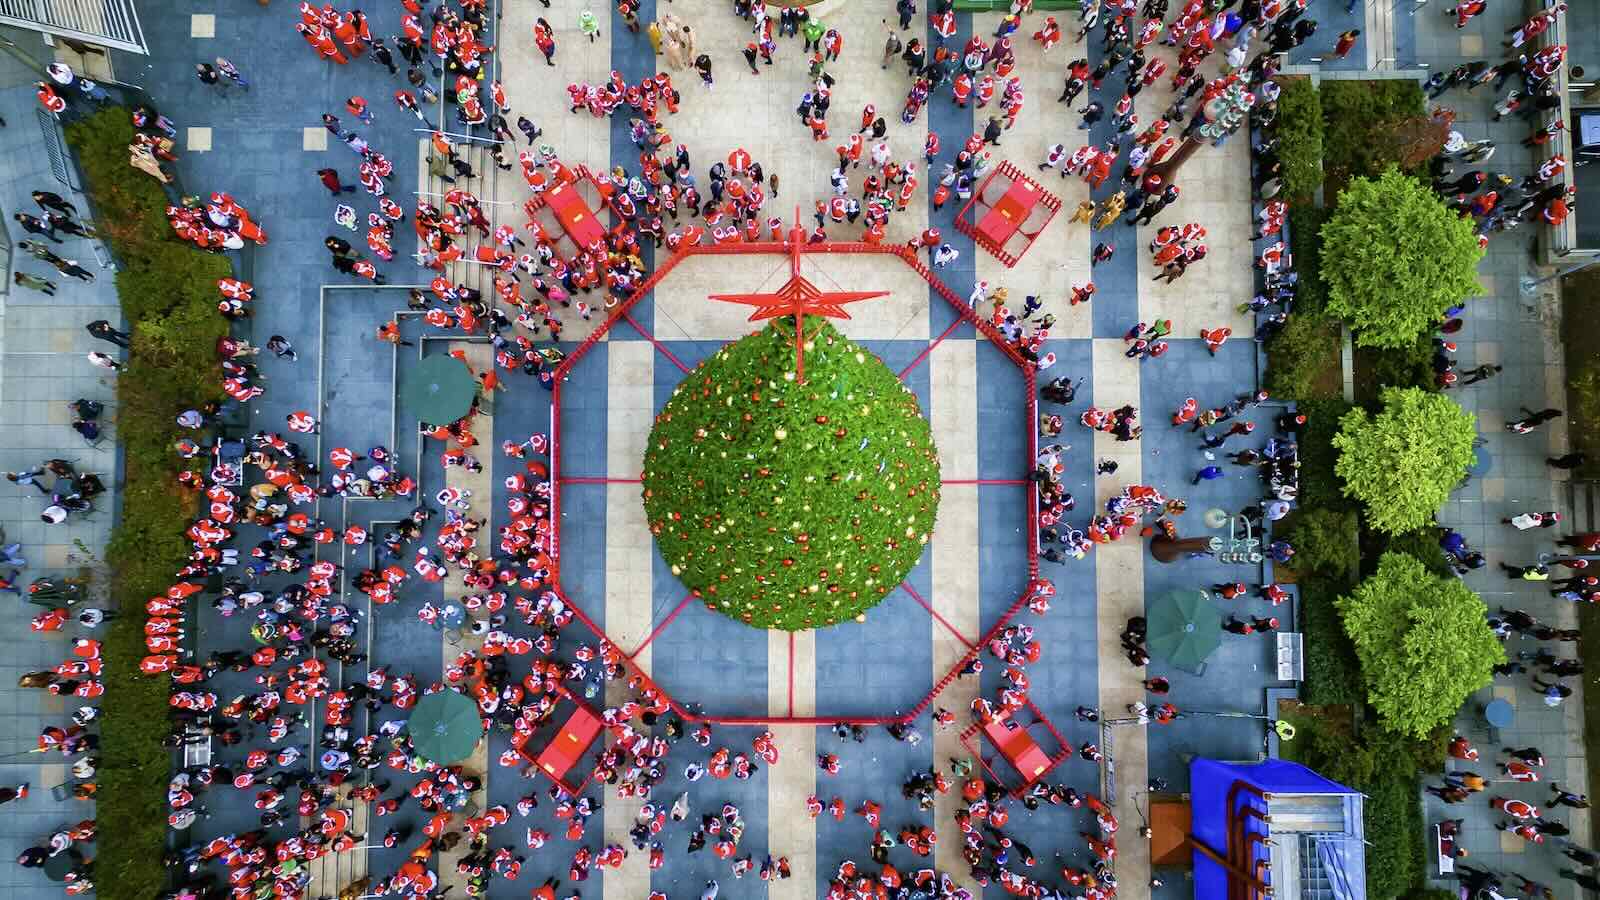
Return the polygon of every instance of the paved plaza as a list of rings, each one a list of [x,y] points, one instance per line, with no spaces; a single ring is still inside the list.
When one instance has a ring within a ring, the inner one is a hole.
[[[180,129],[178,174],[188,193],[228,192],[250,209],[271,240],[234,256],[239,276],[255,284],[254,315],[238,331],[259,346],[278,334],[295,344],[298,360],[257,357],[268,392],[247,405],[249,430],[281,431],[289,413],[309,409],[322,426],[301,445],[321,462],[332,447],[388,447],[425,499],[448,487],[470,492],[468,516],[499,532],[520,464],[497,449],[559,428],[560,578],[563,592],[650,680],[697,713],[720,718],[889,718],[917,709],[921,743],[898,742],[880,727],[843,744],[826,725],[775,728],[780,761],[745,780],[686,782],[683,767],[707,755],[687,739],[674,744],[656,802],[691,793],[690,822],[665,827],[666,864],[655,870],[629,840],[640,803],[594,786],[586,794],[602,806],[581,842],[566,839],[545,781],[499,764],[512,735],[493,729],[465,768],[481,777],[475,810],[539,795],[539,806],[491,835],[527,857],[519,880],[490,879],[489,898],[520,898],[552,876],[590,900],[689,900],[715,879],[724,897],[823,898],[842,861],[868,862],[873,830],[859,815],[806,817],[806,798],[880,803],[885,831],[931,824],[940,838],[930,861],[897,847],[890,858],[903,873],[931,864],[980,896],[1006,896],[999,884],[978,888],[961,856],[959,787],[926,813],[899,789],[909,777],[969,756],[957,737],[975,698],[996,696],[1004,667],[990,656],[981,675],[940,682],[1028,593],[1033,421],[1024,373],[906,262],[878,255],[807,256],[804,274],[824,290],[884,290],[888,297],[854,305],[840,328],[902,377],[931,423],[944,484],[934,540],[902,584],[861,620],[794,634],[748,628],[697,603],[653,546],[638,486],[649,427],[687,371],[751,329],[746,308],[707,300],[709,294],[777,289],[789,264],[777,255],[700,255],[683,262],[574,362],[558,395],[514,371],[473,426],[482,472],[440,468],[441,442],[423,438],[396,395],[423,357],[459,352],[477,372],[494,366],[488,341],[430,327],[405,302],[435,274],[413,264],[411,223],[404,223],[382,287],[331,270],[323,239],[347,233],[331,219],[335,201],[376,210],[367,193],[330,198],[315,173],[331,165],[350,183],[359,159],[321,127],[320,114],[334,113],[393,161],[392,198],[407,209],[461,186],[482,198],[494,224],[522,225],[529,192],[518,171],[498,171],[481,147],[468,152],[479,176],[448,185],[427,173],[427,133],[388,97],[405,83],[365,58],[338,67],[317,59],[294,30],[294,6],[162,0],[147,9],[150,56],[115,55],[117,77],[140,85]],[[814,8],[846,41],[832,74],[831,139],[815,143],[792,110],[810,85],[798,38],[781,38],[775,64],[751,75],[739,56],[750,29],[721,2],[642,0],[640,22],[669,11],[691,24],[717,69],[714,89],[668,63],[601,3],[599,37],[580,34],[576,0],[494,3],[492,75],[569,167],[639,169],[625,106],[609,119],[569,113],[568,84],[670,73],[683,101],[663,122],[699,174],[740,147],[782,181],[765,214],[811,226],[813,205],[828,198],[835,153],[868,103],[887,118],[894,158],[917,161],[922,189],[890,222],[888,240],[902,244],[935,226],[960,256],[932,274],[961,299],[979,283],[1043,300],[1056,364],[1038,377],[1082,379],[1061,436],[1063,474],[1079,527],[1127,487],[1146,484],[1187,502],[1183,536],[1218,535],[1201,520],[1208,510],[1241,511],[1264,495],[1247,468],[1193,485],[1196,469],[1259,440],[1245,437],[1211,456],[1167,418],[1190,396],[1210,408],[1259,389],[1262,365],[1251,319],[1236,309],[1254,291],[1249,143],[1244,133],[1201,151],[1183,167],[1183,192],[1159,224],[1203,223],[1209,255],[1176,283],[1158,283],[1145,245],[1154,229],[1119,222],[1102,232],[1068,220],[1077,205],[1118,191],[1115,177],[1092,194],[1080,178],[1039,175],[1063,208],[1012,269],[955,230],[956,199],[935,211],[929,193],[945,163],[996,109],[957,108],[942,89],[910,126],[897,117],[908,86],[904,64],[879,60],[892,3],[828,0]],[[1028,695],[1065,739],[1065,760],[1046,780],[1104,797],[1120,821],[1117,894],[1130,900],[1193,894],[1181,876],[1152,891],[1149,846],[1136,832],[1148,814],[1151,779],[1185,793],[1193,756],[1248,762],[1265,757],[1271,696],[1293,696],[1295,682],[1279,680],[1273,637],[1228,635],[1201,672],[1128,664],[1118,634],[1152,597],[1220,582],[1270,583],[1272,568],[1202,559],[1162,565],[1133,535],[1071,562],[1038,564],[1057,592],[1048,614],[1016,613],[1043,645]],[[1460,364],[1505,363],[1505,375],[1456,397],[1479,416],[1495,468],[1460,491],[1439,517],[1498,562],[1524,563],[1541,548],[1497,523],[1523,509],[1567,508],[1568,486],[1547,481],[1541,457],[1564,449],[1565,433],[1513,438],[1498,428],[1521,404],[1564,406],[1552,300],[1518,298],[1515,279],[1533,270],[1521,238],[1496,242],[1483,265],[1488,298],[1469,307]],[[79,448],[62,411],[78,395],[109,401],[111,378],[94,378],[82,323],[114,313],[109,277],[51,299],[13,292],[6,298],[0,383],[0,468],[20,468],[57,452],[114,476],[112,444]],[[334,682],[351,683],[379,668],[427,687],[480,638],[422,624],[414,611],[464,597],[460,579],[408,582],[393,605],[374,606],[349,582],[359,570],[384,565],[372,543],[319,549],[343,568],[338,588],[357,609],[363,662],[329,665]],[[1311,0],[1322,31],[1290,57],[1297,70],[1324,78],[1424,57],[1448,65],[1479,54],[1445,47],[1453,23]],[[1057,13],[1070,37],[1047,53],[1027,37],[1043,17],[1035,12],[1013,39],[1027,104],[992,153],[1031,174],[1049,146],[1113,140],[1108,120],[1079,134],[1077,114],[1055,101],[1067,60],[1101,61],[1099,40],[1073,46],[1074,14]],[[312,897],[399,869],[430,817],[413,802],[382,818],[344,792],[362,846],[315,862]],[[13,487],[2,522],[38,572],[93,569],[113,519],[111,503],[70,532],[42,527],[29,489]],[[24,209],[30,189],[57,185],[35,143],[30,75],[0,56],[4,210]],[[1062,867],[1092,868],[1090,810],[1012,803],[1007,828],[1038,857],[1030,876],[1059,887]],[[1581,703],[1545,713],[1525,683],[1502,680],[1486,694],[1518,702],[1517,746],[1539,743],[1563,785],[1582,792]],[[694,821],[734,803],[747,823],[738,854],[788,858],[792,879],[732,878],[727,860],[684,849]],[[1472,855],[1554,884],[1555,854],[1494,833],[1486,817],[1467,829]],[[412,512],[415,502],[321,498],[314,514],[336,530],[358,525],[377,535]],[[1080,706],[1123,720],[1151,676],[1166,676],[1185,719],[1151,727],[1080,721]],[[19,753],[66,705],[0,689],[0,714]],[[190,844],[258,827],[247,793],[217,787]],[[50,801],[7,805],[0,845],[14,855],[64,820]],[[1531,158],[1515,144],[1521,126],[1488,124],[1489,98],[1454,96],[1468,140],[1492,135],[1519,174]],[[1474,576],[1489,605],[1520,605],[1565,626],[1572,611],[1487,571]],[[255,647],[248,611],[228,617],[199,604],[200,651]],[[1087,406],[1139,408],[1144,437],[1127,443],[1076,423]],[[1123,337],[1133,325],[1171,319],[1171,349],[1160,359],[1129,359]],[[624,864],[570,884],[572,852],[612,844],[631,848]],[[3,668],[13,676],[59,662],[66,641],[20,641]],[[222,55],[241,68],[251,88],[220,91],[193,78],[193,63]],[[1388,42],[1324,60],[1336,33],[1380,20]],[[66,773],[11,756],[0,782],[30,780],[45,797]],[[1252,596],[1229,602],[1225,615],[1275,615],[1296,632],[1298,598],[1277,609]],[[6,867],[0,894],[53,896],[37,871]],[[994,33],[1002,14],[960,12],[952,45]],[[710,745],[748,753],[763,725],[715,726]],[[325,703],[316,702],[289,740],[316,759]],[[1156,120],[1174,97],[1168,77],[1137,96],[1139,121]],[[222,673],[206,686],[224,700],[259,689],[252,674]],[[590,320],[563,312],[568,353],[606,321],[599,308]],[[547,67],[529,37],[540,16],[556,30],[556,67]],[[374,36],[399,32],[402,6],[366,9]],[[1490,46],[1521,10],[1505,9],[1475,22]],[[460,262],[447,275],[493,295],[485,269]],[[363,735],[407,714],[388,706],[353,723]],[[443,883],[466,893],[454,853],[434,860]],[[619,679],[589,696],[597,708],[633,697]],[[1266,436],[1281,408],[1270,402],[1242,416]],[[350,95],[369,99],[376,121],[364,126],[343,110]],[[411,780],[383,766],[372,774],[391,797]],[[409,347],[373,339],[376,327],[394,317]],[[1099,290],[1089,304],[1068,305],[1072,286],[1093,280]],[[1222,326],[1235,336],[1213,354],[1199,334]],[[908,37],[936,40],[920,4]],[[34,610],[18,603],[4,622],[23,633]],[[555,835],[543,850],[524,849],[525,828]],[[920,157],[930,132],[945,148],[931,168]],[[378,840],[391,828],[418,835],[387,849]],[[842,757],[838,775],[818,771],[819,752]],[[1071,751],[1096,743],[1108,759],[1096,765]],[[1473,702],[1459,726],[1482,743]],[[1091,266],[1092,248],[1114,243],[1114,258]],[[236,767],[253,739],[216,757]],[[573,624],[562,655],[591,639]],[[954,711],[956,728],[935,727],[934,709]],[[828,226],[833,240],[856,240],[855,227]],[[430,121],[454,121],[447,106],[427,110]]]

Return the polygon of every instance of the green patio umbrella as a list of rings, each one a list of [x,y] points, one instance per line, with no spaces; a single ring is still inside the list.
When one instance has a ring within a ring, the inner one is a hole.
[[[414,748],[422,757],[442,765],[453,764],[469,756],[484,733],[481,717],[473,699],[449,689],[423,696],[412,711],[406,726]]]
[[[1196,670],[1221,643],[1221,614],[1205,592],[1197,590],[1180,590],[1168,593],[1157,599],[1147,613],[1147,643],[1151,652],[1165,658],[1179,669]]]
[[[446,425],[467,416],[479,386],[464,363],[448,355],[440,354],[423,358],[420,363],[402,376],[401,397],[407,409],[424,422],[434,425]]]

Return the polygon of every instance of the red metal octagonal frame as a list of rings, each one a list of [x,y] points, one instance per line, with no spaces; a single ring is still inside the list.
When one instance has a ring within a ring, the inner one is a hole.
[[[841,722],[865,726],[904,723],[915,720],[1027,603],[1039,583],[1038,520],[1037,492],[1032,492],[1026,505],[1029,583],[1026,589],[977,641],[969,641],[945,621],[908,584],[901,587],[969,648],[923,699],[905,713],[872,717],[762,716],[716,716],[692,712],[658,685],[634,661],[634,656],[667,627],[696,595],[690,593],[632,653],[620,647],[622,663],[630,674],[653,686],[684,721],[737,726],[820,726]],[[577,362],[619,322],[630,323],[681,370],[690,371],[631,316],[631,309],[688,257],[708,255],[788,255],[792,250],[787,242],[748,242],[718,245],[682,245],[623,302],[610,310],[606,321],[569,354],[555,372],[551,404],[550,448],[551,516],[555,524],[550,555],[557,562],[557,581],[554,591],[582,623],[602,641],[616,648],[615,641],[564,592],[559,578],[561,481],[560,472],[560,411],[563,380]],[[991,323],[981,317],[918,258],[915,248],[904,244],[884,245],[859,242],[824,242],[805,247],[806,255],[865,254],[893,257],[912,269],[955,310],[958,318],[900,373],[902,377],[923,360],[964,321],[976,326],[1023,374],[1026,391],[1027,422],[1038,420],[1035,368],[1011,346]],[[1038,431],[1030,426],[1026,470],[1031,471],[1038,453]]]

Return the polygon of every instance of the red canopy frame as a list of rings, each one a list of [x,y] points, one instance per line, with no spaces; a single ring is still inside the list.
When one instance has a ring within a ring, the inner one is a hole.
[[[603,718],[586,702],[572,693],[558,681],[552,681],[555,692],[575,705],[555,736],[536,756],[527,749],[533,734],[518,732],[513,735],[512,746],[516,753],[537,773],[551,779],[571,796],[579,796],[592,780],[592,769],[585,772],[583,780],[574,786],[567,779],[568,773],[581,764],[591,747],[604,733]]]
[[[1022,779],[1021,783],[1007,790],[1017,799],[1056,767],[1073,756],[1073,747],[1031,699],[1026,699],[1023,707],[1034,716],[1035,721],[1025,727],[1007,714],[1003,714],[988,724],[973,724],[959,734],[958,739],[995,783],[1006,786],[1008,779],[1001,776],[982,753],[982,742],[986,739]],[[1055,755],[1047,755],[1028,730],[1042,723],[1059,747]]]
[[[1061,208],[1061,200],[1007,159],[1001,162],[984,180],[955,217],[955,228],[1000,260],[1009,268],[1014,266],[1043,232]],[[1023,232],[1022,227],[1038,206],[1044,206],[1049,213],[1033,232]],[[984,201],[991,184],[998,184],[997,179],[1004,179],[1009,185],[1005,193],[992,204]],[[1019,233],[1027,240],[1024,245],[1014,253],[1005,249]]]

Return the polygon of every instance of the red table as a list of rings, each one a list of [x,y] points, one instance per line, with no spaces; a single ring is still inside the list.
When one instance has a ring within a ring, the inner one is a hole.
[[[977,231],[997,246],[1003,246],[1019,228],[1039,199],[1039,192],[1031,182],[1018,180],[1012,183],[1006,192],[977,224]]]
[[[590,710],[579,707],[567,720],[556,737],[540,754],[537,760],[538,767],[553,779],[559,781],[579,761],[601,731],[602,721]]]
[[[564,183],[546,191],[546,202],[559,220],[567,234],[582,249],[604,238],[604,229],[572,183]]]
[[[1030,785],[1049,770],[1051,765],[1049,757],[1045,754],[1025,728],[1009,718],[991,722],[984,727],[985,736],[1024,777],[1026,785]]]

